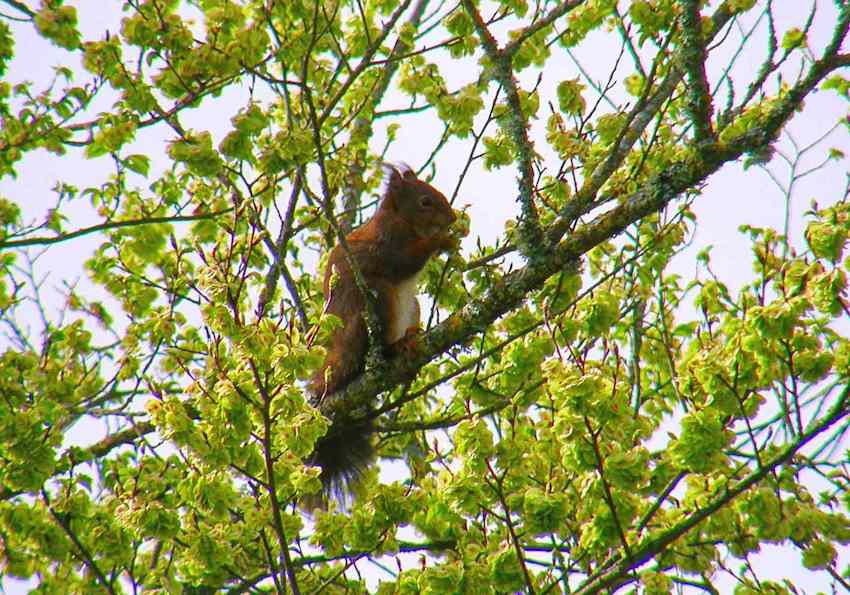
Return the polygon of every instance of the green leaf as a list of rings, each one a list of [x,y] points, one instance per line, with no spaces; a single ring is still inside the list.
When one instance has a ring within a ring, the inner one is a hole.
[[[558,84],[557,89],[558,104],[561,111],[568,114],[579,116],[583,114],[586,107],[586,103],[582,96],[582,92],[586,85],[579,83],[579,78],[574,79],[565,80]]]
[[[824,90],[834,90],[844,97],[850,97],[850,80],[840,75],[835,74],[829,77],[820,87]]]
[[[40,34],[58,46],[71,50],[78,48],[80,44],[80,34],[76,27],[77,23],[76,7],[70,6],[62,6],[57,3],[45,3],[45,7],[37,13],[34,20],[36,28]]]
[[[147,177],[150,167],[150,159],[148,156],[139,154],[128,155],[124,160],[125,165],[131,170],[143,176]]]
[[[845,226],[823,221],[813,221],[806,227],[805,236],[811,250],[817,258],[824,258],[829,260],[834,263],[841,259],[844,247],[847,241],[848,234],[848,230]]]
[[[729,0],[728,4],[730,9],[733,13],[737,13],[744,12],[753,8],[756,4],[758,0]]]
[[[825,569],[831,566],[836,557],[837,553],[833,544],[823,540],[817,539],[811,543],[802,551],[802,560],[805,567],[811,570]]]
[[[795,27],[787,31],[784,35],[780,46],[785,50],[788,51],[806,44],[807,42],[805,34],[801,29]]]
[[[505,166],[513,162],[513,157],[511,145],[509,140],[500,130],[495,137],[484,136],[483,143],[485,148],[484,163],[485,168],[489,170]]]
[[[671,447],[671,453],[675,462],[684,470],[700,473],[711,471],[721,464],[725,459],[722,450],[728,443],[730,436],[724,427],[717,413],[711,410],[702,410],[683,417],[681,424],[682,430],[681,434],[673,443]]]
[[[526,518],[526,529],[533,533],[542,533],[555,532],[567,518],[568,506],[565,496],[561,494],[547,494],[538,488],[532,488],[525,493],[523,504],[523,513]]]
[[[500,552],[490,557],[490,568],[491,578],[495,587],[501,591],[516,592],[523,590],[525,584],[523,571],[513,548],[505,548]]]
[[[183,140],[173,141],[168,148],[168,153],[174,160],[185,164],[192,173],[201,176],[213,176],[219,172],[222,166],[220,158],[212,146],[212,139],[209,132],[203,132],[199,134],[190,134]]]

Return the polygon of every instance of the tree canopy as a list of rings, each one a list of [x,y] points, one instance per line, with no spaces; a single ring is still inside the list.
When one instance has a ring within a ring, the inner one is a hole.
[[[847,434],[850,427],[850,333],[847,291],[850,183],[841,176],[848,133],[850,2],[746,0],[134,0],[112,3],[0,0],[0,325],[0,564],[4,581],[39,592],[112,593],[405,593],[796,592],[793,577],[804,573],[816,590],[850,590],[850,503]],[[316,409],[304,385],[323,360],[323,342],[337,321],[323,313],[320,275],[327,250],[375,209],[383,161],[405,161],[450,197],[468,234],[459,250],[430,262],[422,279],[423,332],[415,352],[371,361],[363,374]],[[349,505],[306,516],[296,502],[320,489],[317,468],[304,464],[320,435],[365,415],[375,415],[379,460]],[[733,277],[708,245],[735,236],[744,278]],[[758,556],[780,550],[789,563],[765,571]],[[757,225],[746,213],[752,203],[768,205]],[[801,195],[800,186],[817,178],[820,195]],[[48,77],[27,72],[35,63],[51,66]],[[28,184],[48,184],[52,192],[27,193]]]

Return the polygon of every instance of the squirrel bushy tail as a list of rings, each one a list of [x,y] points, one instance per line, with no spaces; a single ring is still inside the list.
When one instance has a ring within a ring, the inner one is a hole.
[[[321,468],[322,493],[304,498],[303,505],[309,510],[317,508],[326,509],[330,499],[336,499],[344,508],[348,498],[353,492],[355,487],[374,459],[375,449],[370,438],[375,430],[373,420],[368,418],[341,424],[333,424],[326,435],[319,439],[309,460],[310,464],[317,465]]]
[[[322,492],[303,499],[302,504],[307,511],[317,508],[326,509],[330,499],[335,499],[344,507],[355,486],[374,459],[375,450],[371,442],[371,436],[374,432],[374,424],[371,417],[352,419],[344,417],[333,420],[327,434],[318,440],[308,462],[321,468]],[[325,398],[332,395],[342,388],[354,377],[362,372],[368,344],[368,333],[360,312],[361,297],[356,287],[350,288],[343,287],[338,290],[331,303],[334,313],[348,322],[342,330],[334,335],[327,357],[322,369],[318,371],[309,384],[313,404],[317,406]]]

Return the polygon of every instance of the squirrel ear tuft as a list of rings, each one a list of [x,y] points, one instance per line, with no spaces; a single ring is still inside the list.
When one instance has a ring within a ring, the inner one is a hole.
[[[401,181],[402,175],[401,173],[394,164],[386,162],[382,162],[381,166],[384,173],[384,178],[388,188],[398,185]]]
[[[392,184],[395,178],[399,180],[403,179],[412,180],[416,180],[416,175],[411,166],[403,162],[396,164],[388,162],[382,162],[381,165],[388,183]]]
[[[410,166],[405,163],[394,164],[383,161],[382,166],[385,176],[384,204],[391,209],[397,209],[397,204],[396,202],[403,191],[403,187],[406,182],[413,182],[417,181],[416,175]]]
[[[401,192],[403,181],[402,174],[394,164],[383,162],[382,167],[385,177],[385,185],[383,195],[383,204],[392,209],[396,209],[395,200],[396,195]]]
[[[399,173],[406,179],[416,179],[416,175],[410,165],[404,162],[399,162],[396,168]]]

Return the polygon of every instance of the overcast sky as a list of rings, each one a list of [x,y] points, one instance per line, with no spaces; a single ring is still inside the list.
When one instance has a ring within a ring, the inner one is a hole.
[[[732,166],[713,176],[695,205],[699,226],[692,248],[676,260],[673,270],[687,277],[693,276],[695,253],[712,244],[712,269],[733,288],[750,281],[752,271],[748,240],[737,231],[741,224],[782,228],[785,204],[781,193],[763,169]],[[82,188],[101,185],[112,172],[111,158],[84,160],[81,151],[72,150],[62,159],[42,151],[31,153],[17,165],[18,178],[0,178],[0,194],[21,204],[27,220],[41,221],[56,199],[50,189],[60,180]],[[502,234],[505,221],[517,216],[515,171],[512,167],[489,172],[476,160],[460,192],[457,205],[470,204],[471,232],[464,246],[470,251],[478,239],[488,245]],[[11,23],[18,47],[5,79],[13,83],[25,80],[34,81],[38,90],[53,76],[52,67],[68,63],[69,55],[36,36],[28,24]],[[797,115],[776,147],[793,155],[791,137],[800,146],[806,146],[822,136],[847,112],[847,104],[833,92],[816,92],[807,100],[804,112]],[[794,195],[791,235],[797,245],[802,246],[803,213],[814,198],[822,207],[839,199],[845,183],[846,161],[834,162],[797,183]],[[432,112],[405,119],[389,158],[410,163],[415,169],[423,163],[438,141],[443,129]],[[210,131],[218,142],[230,128],[230,118],[248,102],[247,85],[235,85],[219,98],[204,100],[203,108],[180,117],[185,127]],[[57,287],[61,279],[85,278],[82,265],[99,242],[92,236],[53,246],[40,263]],[[600,83],[607,80],[619,53],[619,38],[615,32],[598,32],[573,52],[581,67]],[[120,2],[87,1],[65,2],[77,6],[84,40],[102,39],[108,30],[115,34],[121,20]],[[824,578],[802,569],[798,552],[767,547],[759,565],[815,589]],[[471,139],[451,141],[438,158],[435,185],[450,195],[470,151]],[[541,106],[545,105],[558,81],[580,76],[578,66],[565,51],[556,45],[541,80]],[[164,146],[172,135],[166,126],[144,129],[126,153],[145,153],[153,159],[153,173],[166,166]],[[832,0],[821,0],[809,39],[811,49],[817,56],[831,35],[835,11]],[[459,63],[435,55],[451,90],[475,80],[479,70],[474,59]],[[796,0],[778,0],[776,28],[780,35],[793,25],[800,25],[808,14],[809,3]],[[800,161],[799,172],[820,164],[830,146],[850,153],[847,129],[842,127]],[[742,54],[732,72],[735,80],[748,81],[760,65],[767,47],[763,35],[756,34],[755,51]],[[736,26],[723,46],[710,55],[709,80],[715,81],[728,64],[742,34]],[[543,143],[543,130],[548,112],[544,107],[531,128],[536,147],[550,168],[558,165]],[[98,222],[82,198],[73,209],[69,229]],[[779,181],[788,182],[789,166],[777,158],[769,167]],[[392,91],[381,108],[405,107],[408,100]],[[89,115],[109,110],[113,97],[105,92]],[[541,72],[529,70],[521,75],[522,87],[531,89]],[[615,79],[620,81],[633,70],[627,56],[623,58]],[[627,100],[619,85],[610,96],[616,104]],[[381,121],[372,145],[377,149],[384,144]],[[785,75],[793,81],[800,63],[791,61]],[[758,15],[747,15],[740,23],[746,30]],[[591,104],[596,100],[588,86],[587,102]],[[137,177],[130,182],[145,187],[144,179]],[[434,33],[429,41],[442,39],[444,34]],[[71,66],[79,69],[79,61],[71,57]],[[1,11],[12,14],[13,10],[4,5]],[[14,593],[16,588],[7,584],[7,592]]]

